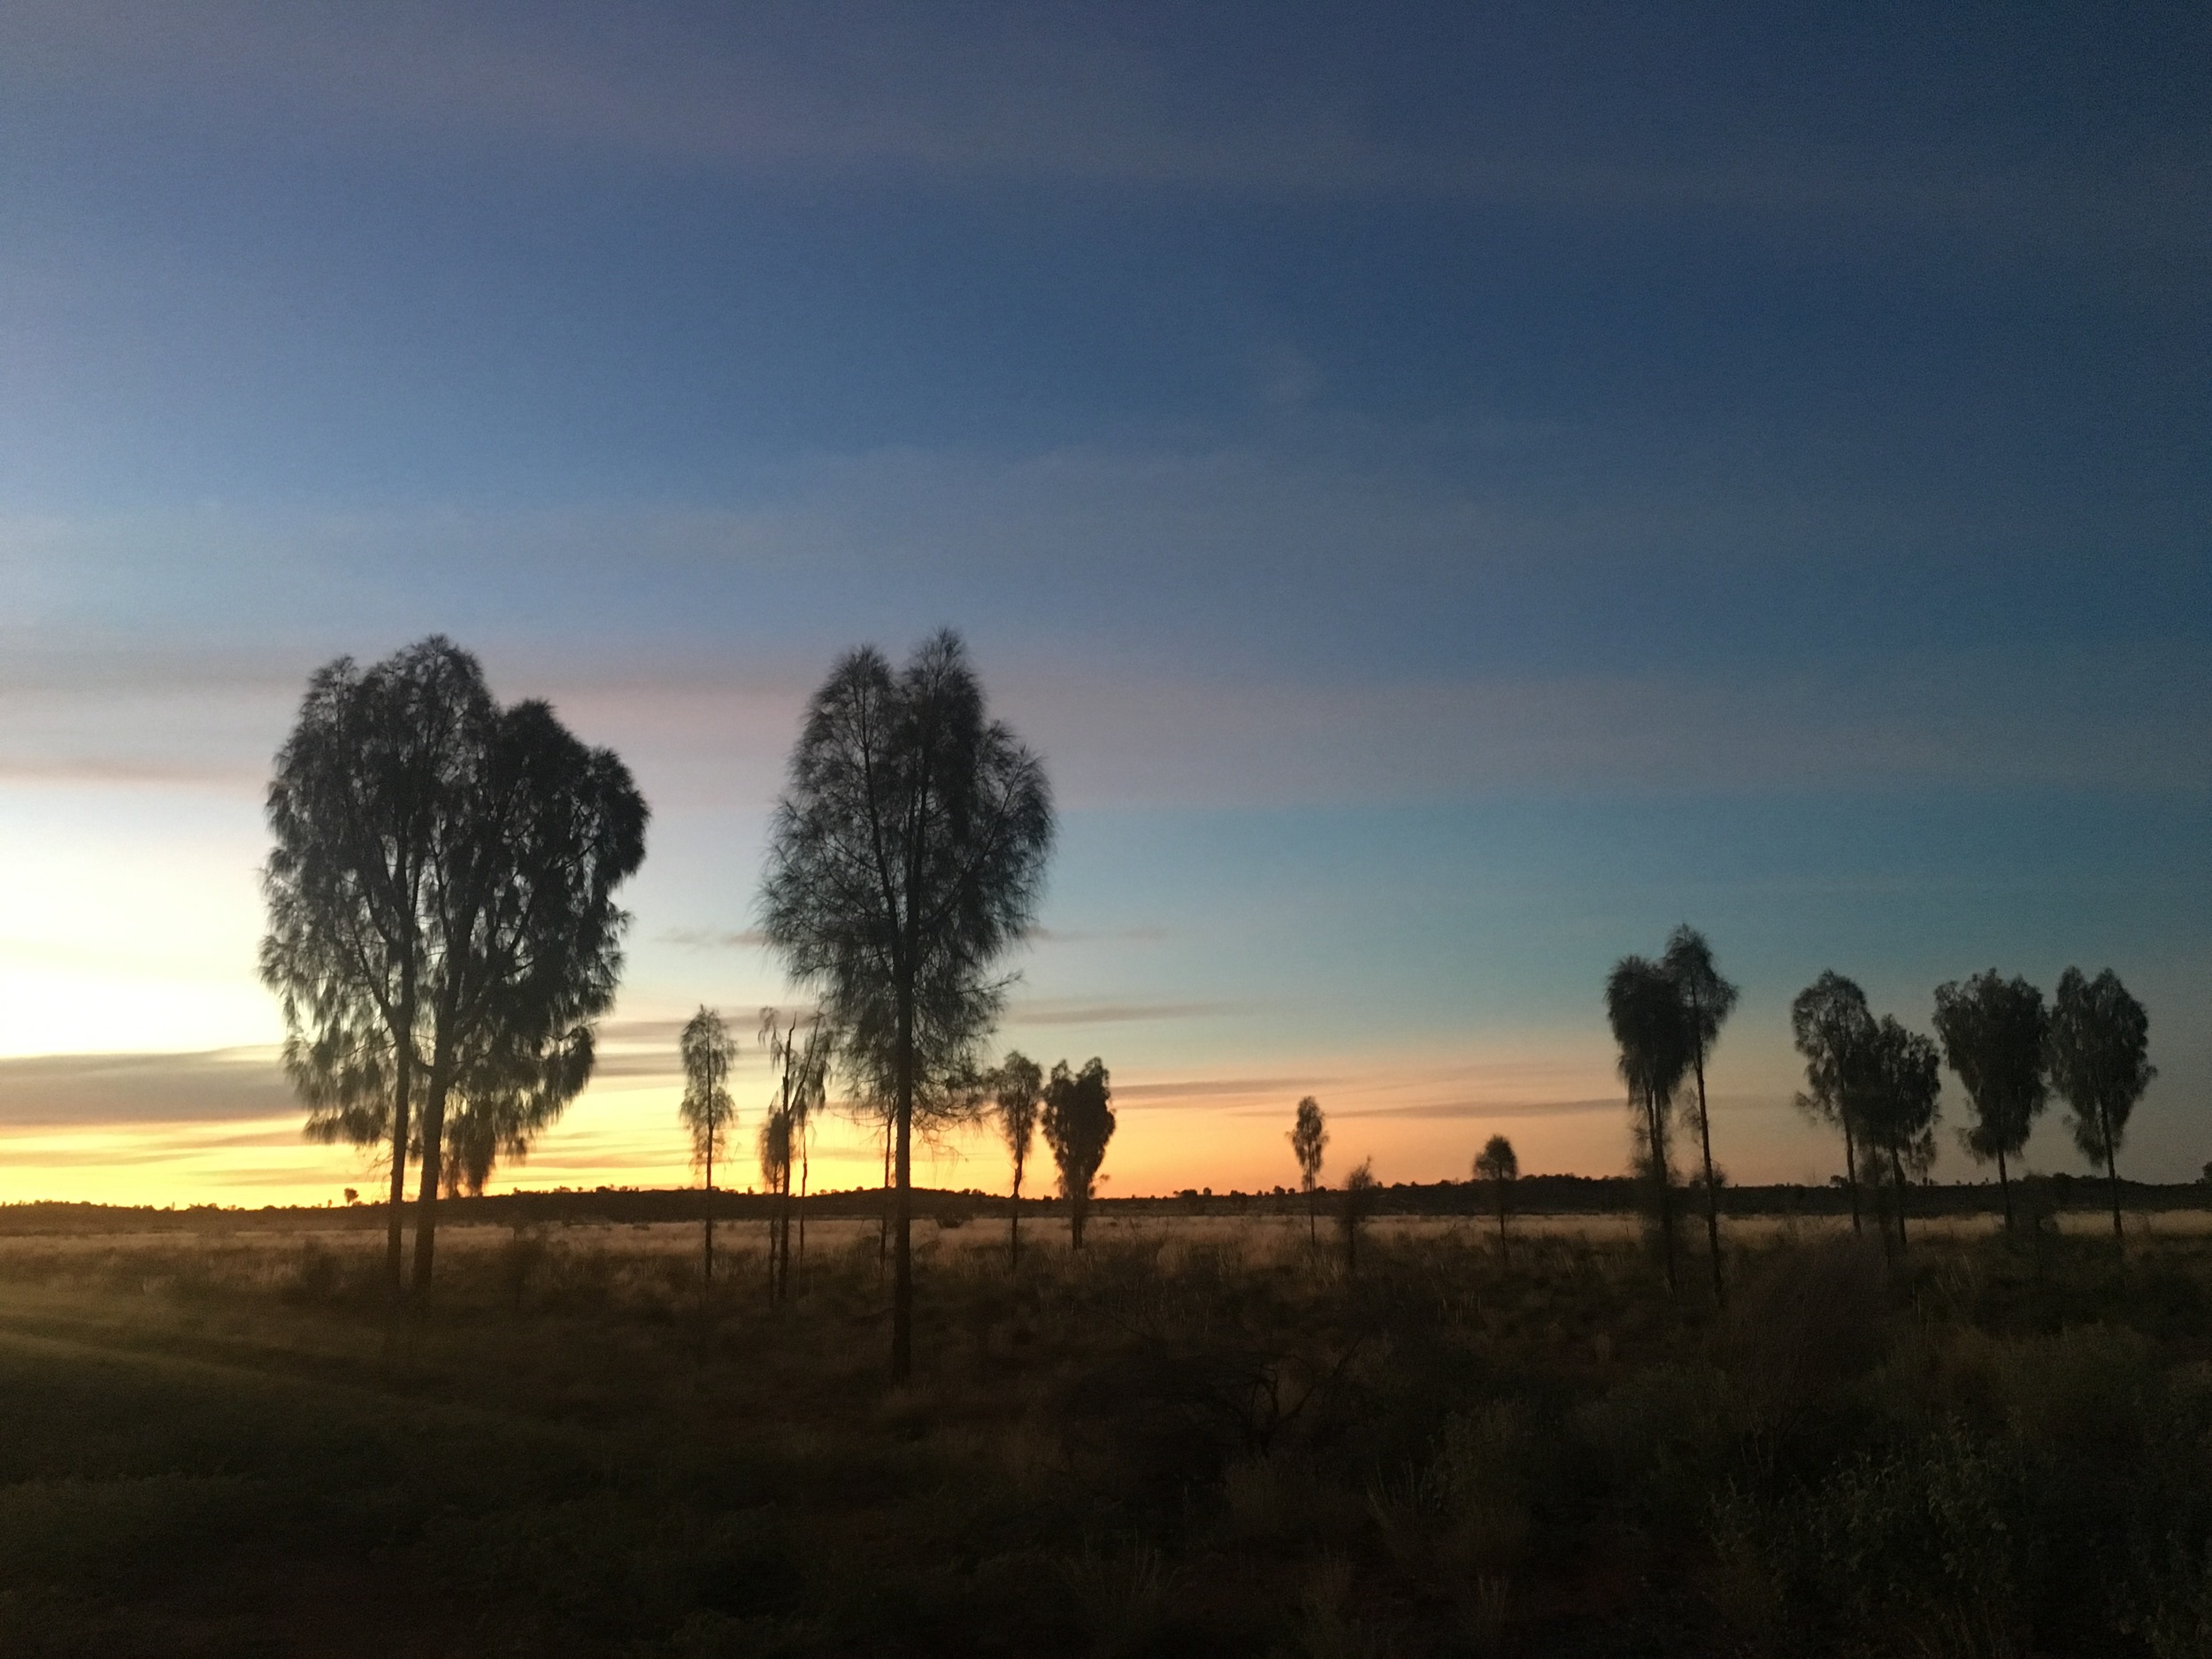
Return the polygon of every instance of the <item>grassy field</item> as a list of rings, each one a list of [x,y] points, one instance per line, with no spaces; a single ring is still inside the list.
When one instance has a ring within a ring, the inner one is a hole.
[[[715,1296],[702,1296],[695,1228],[619,1225],[452,1230],[432,1304],[395,1314],[376,1289],[380,1241],[370,1233],[82,1234],[0,1240],[0,1651],[11,1655],[1459,1654],[2199,1655],[2212,1650],[2212,1244],[2197,1217],[2139,1222],[2124,1278],[2092,1216],[2010,1245],[1978,1222],[1930,1223],[1898,1263],[1834,1221],[1732,1223],[1735,1294],[1716,1310],[1694,1242],[1675,1300],[1628,1218],[1525,1219],[1507,1255],[1477,1221],[1391,1217],[1372,1225],[1348,1274],[1325,1222],[1316,1250],[1301,1220],[1101,1217],[1079,1259],[1051,1225],[1025,1225],[1022,1271],[1007,1271],[1000,1226],[922,1227],[917,1381],[891,1391],[874,1228],[854,1221],[814,1226],[795,1298],[767,1306],[757,1225],[727,1225]]]

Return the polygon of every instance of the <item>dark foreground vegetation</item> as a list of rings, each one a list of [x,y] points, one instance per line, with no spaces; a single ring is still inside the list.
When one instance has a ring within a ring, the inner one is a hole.
[[[1037,1225],[1015,1276],[979,1226],[936,1234],[918,1250],[916,1375],[887,1389],[879,1340],[887,1302],[873,1227],[823,1225],[784,1304],[767,1304],[757,1230],[733,1230],[706,1318],[692,1232],[626,1226],[457,1231],[430,1302],[390,1313],[376,1234],[14,1238],[0,1256],[0,1653],[30,1655],[1458,1654],[2195,1655],[2212,1649],[2212,1242],[2176,1230],[2138,1240],[2120,1279],[2108,1240],[2039,1232],[2016,1243],[1922,1235],[1901,1266],[1827,1222],[1738,1230],[1725,1314],[1689,1287],[1670,1302],[1647,1249],[1608,1229],[1516,1233],[1505,1255],[1479,1223],[1377,1223],[1348,1279],[1325,1229],[1316,1250],[1298,1220],[1118,1220],[1104,1213],[1078,1257],[1058,1225]]]

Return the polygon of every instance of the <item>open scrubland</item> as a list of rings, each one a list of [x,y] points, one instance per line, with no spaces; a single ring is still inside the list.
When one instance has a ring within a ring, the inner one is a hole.
[[[1026,1223],[1019,1271],[1008,1269],[1002,1222],[920,1230],[915,1378],[886,1384],[885,1291],[871,1225],[817,1223],[787,1302],[769,1304],[760,1224],[725,1225],[714,1294],[703,1293],[695,1226],[604,1225],[454,1228],[429,1302],[396,1312],[380,1291],[381,1238],[367,1231],[86,1232],[0,1239],[0,1650],[13,1655],[1484,1654],[2194,1655],[2212,1650],[2212,1244],[2193,1216],[2134,1218],[2124,1271],[2107,1236],[2047,1226],[2008,1242],[1976,1219],[1930,1222],[1897,1261],[1834,1218],[1731,1221],[1731,1302],[1715,1307],[1694,1247],[1676,1298],[1628,1218],[1519,1218],[1506,1249],[1479,1217],[1381,1218],[1347,1269],[1340,1234],[1294,1216],[1174,1218],[1104,1213],[1078,1256],[1058,1225]]]

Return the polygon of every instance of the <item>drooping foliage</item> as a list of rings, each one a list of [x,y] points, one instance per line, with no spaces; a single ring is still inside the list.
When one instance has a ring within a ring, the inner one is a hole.
[[[1702,1164],[1709,1263],[1717,1301],[1725,1297],[1718,1221],[1719,1173],[1715,1166],[1706,1087],[1706,1065],[1722,1027],[1739,999],[1738,987],[1720,974],[1709,942],[1700,932],[1686,924],[1677,927],[1670,936],[1661,964],[1675,986],[1692,1038],[1692,1064],[1696,1091],[1693,1106]]]
[[[1473,1178],[1489,1189],[1498,1225],[1501,1249],[1504,1248],[1511,1183],[1517,1179],[1520,1171],[1517,1152],[1509,1138],[1502,1134],[1492,1134],[1476,1157],[1472,1168]]]
[[[469,793],[469,772],[495,711],[475,661],[442,639],[430,639],[365,670],[342,657],[311,676],[295,727],[279,754],[265,809],[276,841],[263,875],[270,926],[260,950],[260,976],[279,998],[286,1029],[282,1063],[308,1110],[309,1139],[388,1147],[388,1275],[396,1291],[402,1278],[402,1207],[431,1020],[429,904],[434,856]]]
[[[1325,1114],[1313,1096],[1302,1097],[1296,1107],[1294,1126],[1287,1135],[1300,1170],[1302,1189],[1309,1195],[1310,1243],[1315,1239],[1317,1230],[1316,1194],[1328,1140]]]
[[[718,1012],[703,1005],[683,1027],[680,1036],[680,1055],[686,1086],[679,1105],[679,1116],[690,1138],[694,1165],[704,1169],[710,1187],[713,1164],[726,1144],[727,1133],[736,1119],[736,1106],[726,1083],[734,1062],[735,1047]]]
[[[1849,1086],[1861,1067],[1858,1057],[1870,1040],[1875,1022],[1863,992],[1852,979],[1827,970],[1792,1001],[1791,1019],[1794,1045],[1805,1062],[1807,1088],[1796,1096],[1796,1106],[1808,1116],[1840,1131],[1846,1153],[1846,1175],[1854,1232],[1862,1230],[1858,1154],[1863,1141],[1857,1102]]]
[[[1099,1170],[1116,1126],[1108,1071],[1102,1060],[1094,1056],[1078,1071],[1071,1071],[1064,1061],[1056,1063],[1045,1087],[1041,1127],[1057,1167],[1060,1190],[1069,1205],[1071,1248],[1082,1249],[1084,1227]]]
[[[990,1077],[990,1087],[998,1129],[1010,1154],[1011,1178],[1011,1206],[1010,1211],[1010,1266],[1018,1267],[1021,1191],[1042,1104],[1045,1079],[1040,1066],[1018,1051],[1010,1051]]]
[[[767,1255],[768,1286],[771,1302],[781,1302],[786,1293],[788,1269],[786,1243],[787,1230],[782,1201],[787,1197],[793,1167],[794,1126],[791,1112],[780,1104],[770,1108],[757,1132],[758,1164],[765,1191],[780,1201],[771,1220],[771,1244]]]
[[[1892,1016],[1884,1015],[1846,1056],[1847,1094],[1857,1102],[1857,1119],[1867,1145],[1886,1157],[1900,1247],[1905,1243],[1905,1207],[1909,1180],[1931,1169],[1935,1153],[1934,1132],[1940,1096],[1940,1058],[1933,1040],[1906,1028]]]
[[[1637,1164],[1650,1191],[1670,1290],[1677,1286],[1671,1121],[1674,1096],[1693,1064],[1694,1035],[1677,984],[1664,966],[1639,956],[1619,960],[1607,980],[1605,997],[1608,1018],[1619,1051],[1618,1070],[1627,1087],[1637,1144]]]
[[[737,1116],[734,1099],[726,1083],[734,1062],[735,1047],[718,1012],[703,1005],[683,1027],[680,1036],[680,1053],[685,1083],[678,1114],[689,1136],[693,1165],[702,1170],[708,1200],[703,1226],[703,1282],[711,1289],[714,1262],[714,1170]]]
[[[983,692],[958,637],[948,630],[926,641],[901,671],[871,646],[841,658],[810,702],[774,818],[763,902],[764,931],[794,979],[820,992],[858,1098],[884,1109],[895,1189],[892,1373],[902,1379],[911,1367],[911,1144],[914,1133],[949,1125],[975,1110],[979,1051],[1002,1010],[1005,984],[995,965],[1031,922],[1055,828],[1050,795],[1041,764],[1004,724],[987,718]]]
[[[761,1010],[759,1038],[767,1051],[772,1075],[771,1094],[760,1137],[764,1176],[776,1204],[772,1215],[769,1258],[771,1298],[780,1301],[790,1286],[794,1214],[793,1188],[796,1177],[801,1202],[795,1213],[803,1246],[805,1180],[810,1138],[826,1101],[827,1077],[835,1050],[835,1030],[819,1012],[805,1017],[769,1007]]]
[[[399,1203],[410,1152],[421,1158],[413,1279],[426,1287],[434,1267],[437,1198],[442,1191],[480,1190],[500,1158],[518,1158],[586,1084],[594,1064],[593,1024],[613,999],[626,917],[611,896],[642,860],[647,809],[618,757],[576,741],[542,701],[498,706],[472,656],[434,636],[365,670],[342,657],[312,676],[296,725],[278,757],[266,806],[275,843],[263,877],[270,918],[259,965],[286,1018],[285,1064],[310,1109],[310,1134],[390,1147],[394,1199],[387,1267],[399,1282]]]
[[[2108,967],[2093,980],[2070,965],[2062,977],[2055,994],[2047,1041],[2050,1079],[2071,1108],[2070,1125],[2078,1148],[2093,1164],[2103,1164],[2109,1185],[2116,1246],[2123,1237],[2116,1159],[2133,1109],[2157,1074],[2147,1057],[2147,1012]]]
[[[2010,1233],[2015,1222],[2007,1161],[2020,1156],[2047,1098],[2046,1048],[2049,1022],[2041,992],[2024,979],[2003,979],[1993,967],[1962,982],[1946,982],[1934,992],[1934,1024],[1948,1065],[1960,1078],[1973,1113],[1973,1122],[1962,1132],[1961,1141],[1971,1157],[1997,1164],[2006,1230]]]

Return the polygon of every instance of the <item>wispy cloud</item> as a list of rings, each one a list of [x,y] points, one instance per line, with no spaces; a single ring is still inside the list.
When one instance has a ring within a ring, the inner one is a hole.
[[[1025,938],[1041,944],[1065,945],[1110,942],[1162,943],[1171,937],[1170,929],[1154,926],[1140,926],[1123,928],[1077,929],[1059,929],[1040,926],[1030,929]]]
[[[1622,1110],[1622,1101],[1616,1096],[1599,1099],[1505,1102],[1475,1100],[1420,1102],[1341,1109],[1330,1115],[1336,1119],[1508,1119],[1539,1118]],[[1258,1116],[1250,1111],[1238,1116]]]
[[[1291,1095],[1329,1088],[1343,1079],[1329,1077],[1203,1079],[1114,1085],[1113,1096],[1118,1103],[1146,1107],[1171,1106],[1195,1102],[1210,1104],[1243,1097]]]
[[[765,934],[760,929],[721,930],[675,927],[664,930],[656,936],[663,942],[694,949],[749,949],[764,948],[767,942]]]
[[[11,1127],[148,1124],[266,1118],[300,1110],[272,1048],[231,1048],[202,1052],[80,1054],[0,1058],[0,1125]]]
[[[257,787],[265,780],[264,773],[244,765],[89,755],[77,757],[42,758],[0,756],[0,780],[24,785],[209,787],[228,792]]]
[[[44,640],[0,672],[0,776],[70,783],[215,782],[256,789],[328,626],[326,612],[262,608],[262,637],[188,661],[162,646],[173,569],[244,609],[277,557],[405,569],[468,635],[518,587],[580,594],[601,626],[585,641],[568,624],[519,647],[495,638],[486,659],[503,695],[550,695],[579,730],[633,757],[656,804],[771,802],[807,690],[832,651],[870,632],[898,649],[910,621],[824,599],[830,588],[898,592],[925,562],[941,602],[978,609],[974,637],[998,707],[1046,757],[1071,807],[1373,802],[1543,788],[1671,791],[1942,785],[2201,789],[2212,786],[2212,756],[2196,738],[2212,717],[2212,675],[2188,615],[2185,562],[2131,585],[2176,600],[2119,650],[2096,637],[2024,649],[1971,632],[1950,647],[1869,614],[1837,618],[1856,649],[1777,651],[1759,594],[1784,578],[1885,592],[1912,572],[1868,548],[1940,533],[1855,509],[1792,510],[1761,486],[1732,504],[1685,501],[1616,480],[1596,503],[1457,484],[1382,454],[1311,466],[1294,449],[1068,450],[1012,461],[899,449],[826,464],[757,511],[351,515],[242,513],[42,526],[21,557],[120,605],[73,649]],[[609,582],[599,548],[634,549],[622,570],[677,575],[718,618],[741,588],[773,588],[794,623],[741,672],[717,665],[726,651]],[[1048,618],[1066,611],[1069,584],[1151,595],[1143,617],[1091,605],[1098,627],[1130,651],[1065,650]],[[1471,633],[1450,665],[1403,666],[1384,645],[1463,615]],[[1670,557],[1664,651],[1640,645],[1629,596],[1650,590],[1655,544]],[[1300,614],[1247,607],[1228,651],[1210,623],[1223,588],[1303,595]],[[2016,586],[2016,566],[1992,558],[1947,576],[1959,613]],[[749,947],[750,929],[682,927],[661,937],[696,949]],[[1208,651],[1160,632],[1162,609],[1208,627]],[[1325,672],[1311,672],[1300,649],[1317,615],[1329,618]],[[399,644],[407,630],[362,617],[365,652]],[[1485,615],[1509,610],[1540,642],[1498,637]],[[2024,520],[1983,530],[2043,546],[2055,532]],[[2039,582],[2062,594],[2066,563],[2050,551]],[[1589,634],[1623,631],[1595,666]],[[1063,554],[1041,574],[1029,550],[1049,543]],[[1709,603],[1722,634],[1699,635],[1697,612]],[[1040,935],[1046,944],[1102,941],[1096,933]],[[655,666],[640,668],[636,641],[651,636]],[[1472,467],[1481,443],[1451,446]]]
[[[693,14],[582,6],[551,13],[454,5],[338,9],[274,0],[222,0],[183,12],[92,0],[24,0],[0,14],[0,58],[19,93],[106,97],[130,106],[359,134],[379,140],[607,153],[678,165],[821,180],[857,173],[961,181],[1054,181],[1321,201],[1412,197],[1602,211],[1760,213],[1819,227],[1900,222],[1924,234],[2186,235],[2188,220],[2130,173],[2087,160],[1994,159],[1918,134],[1847,153],[1799,139],[1775,109],[1758,143],[1688,102],[1662,101],[1607,140],[1561,131],[1484,34],[1463,42],[1476,85],[1442,126],[1378,119],[1371,90],[1319,73],[1197,75],[1165,45],[1150,50],[1102,12],[1064,7],[913,8],[876,4],[744,8],[705,26]],[[1574,102],[1571,84],[1556,84],[1549,104]],[[1504,122],[1466,119],[1494,107]]]
[[[1053,1027],[1144,1023],[1212,1018],[1250,1011],[1240,1004],[1217,1001],[1156,1002],[1117,1002],[1073,999],[1037,999],[1015,1002],[1008,1008],[1003,1022],[1009,1025]]]

